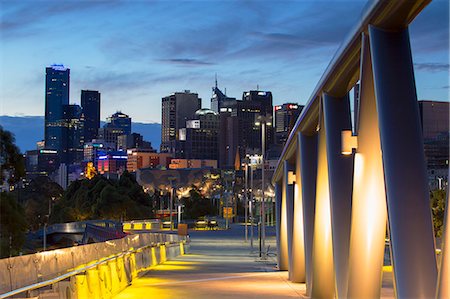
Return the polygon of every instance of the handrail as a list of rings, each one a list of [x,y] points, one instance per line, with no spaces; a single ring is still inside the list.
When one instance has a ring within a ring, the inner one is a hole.
[[[312,135],[316,131],[318,123],[319,105],[321,93],[325,92],[340,96],[344,95],[357,82],[359,75],[359,56],[361,45],[361,34],[367,31],[368,25],[371,24],[385,28],[402,27],[407,27],[420,12],[432,0],[419,0],[415,1],[407,0],[398,0],[394,1],[386,0],[377,0],[369,3],[363,12],[359,21],[338,49],[319,81],[291,131],[279,159],[272,178],[273,185],[281,180],[283,167],[283,161],[289,159],[296,144],[295,139],[296,134],[300,131]]]
[[[3,294],[0,294],[0,299],[4,299],[13,296],[26,292],[52,285],[68,278],[87,271],[88,270],[96,267],[107,262],[137,251],[147,248],[152,247],[158,246],[162,243],[156,242],[152,242],[151,244],[147,245],[134,249],[130,249],[126,251],[116,254],[108,258],[102,259],[92,264],[87,265],[83,267],[66,273],[45,281],[33,284],[13,290]],[[177,243],[177,241],[167,241],[163,245],[168,245]],[[179,242],[184,242],[187,240],[178,241]]]

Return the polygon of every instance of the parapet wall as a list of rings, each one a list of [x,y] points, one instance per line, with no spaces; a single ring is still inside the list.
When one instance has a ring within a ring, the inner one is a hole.
[[[68,273],[91,265],[95,266],[46,287],[46,292],[50,291],[59,294],[59,298],[108,298],[118,293],[131,283],[134,278],[138,277],[139,273],[176,256],[184,253],[185,238],[177,235],[154,233],[146,233],[142,234],[130,235],[124,238],[115,240],[54,250],[29,255],[0,259],[0,294],[2,294],[37,283],[51,280]],[[27,295],[38,295],[42,290],[29,291]]]

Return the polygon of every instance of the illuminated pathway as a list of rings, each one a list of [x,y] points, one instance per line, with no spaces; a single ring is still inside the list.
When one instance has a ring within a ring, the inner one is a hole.
[[[191,238],[191,247],[189,253],[155,267],[133,282],[132,285],[113,298],[119,299],[140,298],[156,298],[160,299],[177,298],[212,298],[216,299],[227,298],[305,298],[305,284],[289,282],[287,271],[278,271],[274,268],[276,264],[275,257],[270,257],[267,262],[257,262],[258,252],[250,252],[250,244],[243,242],[244,231],[242,226],[234,225],[230,231],[204,231],[190,232]],[[383,282],[382,298],[393,298],[392,282],[390,273],[386,273]],[[268,245],[270,245],[270,252],[275,252],[275,234],[273,228],[268,228]],[[259,243],[255,241],[255,251]]]
[[[120,299],[131,298],[212,298],[216,299],[223,298],[285,298],[300,297],[305,291],[305,284],[293,284],[287,280],[287,272],[274,269],[276,262],[274,258],[269,258],[268,262],[257,262],[258,252],[251,253],[249,243],[243,243],[244,232],[242,226],[232,226],[230,231],[205,231],[191,232],[191,247],[189,253],[176,259],[155,267],[114,298]],[[270,252],[275,251],[275,234],[272,227],[269,231],[269,238]],[[255,241],[255,250],[259,244]]]

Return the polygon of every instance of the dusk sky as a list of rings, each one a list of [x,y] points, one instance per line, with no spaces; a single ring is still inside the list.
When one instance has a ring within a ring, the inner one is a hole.
[[[243,91],[254,89],[259,85],[260,89],[272,91],[275,104],[291,101],[303,104],[308,100],[321,75],[344,39],[358,21],[367,1],[127,1],[0,1],[0,115],[44,115],[45,67],[55,63],[64,64],[71,69],[71,81],[70,102],[80,104],[80,89],[98,90],[102,93],[101,119],[119,110],[130,115],[135,122],[160,122],[161,98],[173,92],[188,89],[199,94],[203,101],[203,107],[209,107],[215,72],[218,76],[219,87],[230,96],[241,98]],[[449,100],[449,4],[447,0],[434,0],[410,26],[411,39],[418,95],[418,99]]]

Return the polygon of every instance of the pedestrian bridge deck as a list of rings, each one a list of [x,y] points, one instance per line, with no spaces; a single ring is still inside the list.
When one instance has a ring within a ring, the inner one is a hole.
[[[139,278],[133,281],[132,285],[113,298],[119,299],[138,298],[212,298],[216,299],[227,298],[306,298],[305,284],[292,283],[288,279],[288,271],[277,271],[276,266],[276,256],[270,256],[266,262],[258,261],[258,244],[255,240],[253,253],[248,242],[244,243],[244,227],[239,225],[234,225],[229,231],[191,231],[191,245],[188,253],[154,267]],[[393,298],[393,293],[390,272],[385,277],[382,298]],[[275,234],[273,228],[269,228],[267,244],[271,246],[270,252],[275,252]]]

